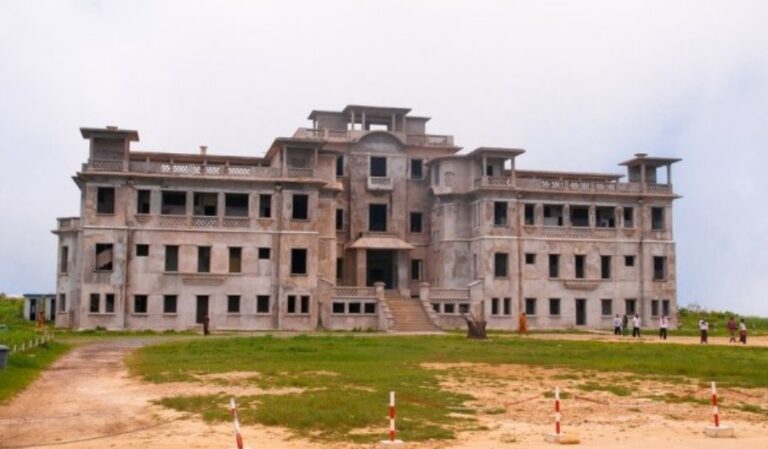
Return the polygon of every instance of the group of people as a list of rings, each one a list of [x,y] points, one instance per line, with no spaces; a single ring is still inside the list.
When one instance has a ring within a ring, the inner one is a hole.
[[[622,319],[617,313],[613,321],[614,329],[614,335],[625,336],[628,334],[628,327],[630,320],[628,316],[624,315]],[[641,319],[637,313],[631,318],[632,328],[632,338],[640,338],[641,334]],[[668,319],[665,315],[660,318],[660,327],[659,338],[666,340],[667,336],[668,323]]]

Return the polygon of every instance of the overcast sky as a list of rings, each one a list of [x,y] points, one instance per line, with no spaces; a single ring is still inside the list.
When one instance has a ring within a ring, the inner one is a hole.
[[[290,135],[296,127],[309,125],[305,119],[310,109],[340,109],[349,103],[412,107],[415,114],[431,116],[427,132],[452,134],[466,150],[480,145],[522,147],[528,151],[518,160],[520,168],[623,172],[616,164],[639,152],[684,158],[673,170],[674,189],[685,197],[674,205],[679,303],[768,315],[768,182],[766,178],[768,138],[768,1],[560,1],[274,1],[245,2],[143,1],[4,1],[0,2],[0,273],[0,291],[14,293],[55,291],[56,239],[50,232],[59,216],[79,215],[79,192],[71,178],[87,157],[87,145],[77,132],[80,126],[117,125],[139,131],[141,139],[134,149],[191,152],[206,143],[213,154],[262,155],[274,137]]]

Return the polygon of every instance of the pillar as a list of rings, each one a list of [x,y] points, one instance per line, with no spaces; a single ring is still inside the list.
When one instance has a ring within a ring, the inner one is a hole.
[[[367,254],[366,250],[362,249],[355,249],[355,261],[356,259],[355,268],[355,286],[366,286],[367,284],[366,272],[367,268],[366,258]]]

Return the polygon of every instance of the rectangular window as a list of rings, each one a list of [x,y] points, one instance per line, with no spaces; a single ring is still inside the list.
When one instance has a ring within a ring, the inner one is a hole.
[[[211,247],[205,246],[198,247],[198,251],[197,272],[202,273],[206,273],[210,272],[211,254]]]
[[[344,229],[344,209],[336,209],[336,220],[335,224],[336,230],[340,231]]]
[[[508,207],[508,203],[504,201],[494,201],[494,226],[506,226],[508,222],[507,217]]]
[[[526,253],[525,256],[525,263],[528,265],[534,265],[536,262],[536,254],[534,253]]]
[[[601,279],[611,279],[611,260],[612,260],[611,256],[601,256]]]
[[[364,313],[367,314],[375,314],[376,312],[376,303],[371,302],[368,302],[364,303]]]
[[[370,159],[370,177],[387,177],[387,161],[386,157],[375,157],[373,155]]]
[[[305,194],[292,194],[292,219],[297,220],[308,220],[308,204],[309,196]]]
[[[440,183],[440,167],[439,163],[435,163],[432,167],[431,170],[433,181],[433,185],[439,185]]]
[[[585,255],[574,255],[575,271],[575,279],[581,279],[585,278]]]
[[[164,295],[163,300],[163,314],[177,314],[177,295]]]
[[[635,264],[635,256],[633,255],[626,255],[624,256],[625,266],[628,267],[633,267]]]
[[[634,299],[626,299],[625,302],[625,314],[628,315],[634,315],[636,312],[636,300]]]
[[[148,299],[147,295],[134,295],[134,314],[146,314],[148,307]]]
[[[263,260],[269,260],[271,257],[271,249],[266,247],[260,247],[262,248],[258,248],[258,259]]]
[[[309,314],[310,296],[304,296],[288,295],[287,308],[287,314]]]
[[[301,314],[309,314],[310,312],[310,296],[301,296]]]
[[[336,159],[336,165],[335,169],[337,178],[338,177],[340,177],[344,176],[344,157],[343,155],[339,155]]]
[[[259,218],[271,218],[271,210],[272,194],[259,194]]]
[[[525,204],[524,207],[524,224],[527,225],[534,225],[535,223],[535,205],[533,204]]]
[[[225,216],[232,217],[249,217],[249,195],[242,193],[225,193]]]
[[[610,316],[613,314],[612,307],[612,299],[601,299],[601,315],[604,316]]]
[[[293,275],[307,275],[307,249],[295,248],[291,250],[291,262],[290,273]]]
[[[410,212],[410,233],[420,233],[423,231],[422,224],[422,218],[423,216],[421,212]]]
[[[556,298],[550,298],[549,301],[549,315],[554,316],[559,316],[560,314],[560,299]]]
[[[525,298],[525,311],[526,315],[533,316],[535,316],[537,311],[537,302],[536,298]]]
[[[337,258],[336,263],[336,276],[338,286],[343,284],[344,274],[344,269],[343,258]]]
[[[651,214],[652,230],[657,231],[663,231],[665,227],[664,224],[664,207],[651,207]]]
[[[570,210],[570,214],[571,226],[578,227],[589,227],[589,207],[585,206],[571,206]]]
[[[290,314],[295,314],[296,312],[296,296],[294,295],[288,295],[287,298],[287,313]]]
[[[60,273],[64,274],[68,272],[68,246],[63,246],[61,247],[60,258]]]
[[[227,312],[231,314],[240,314],[240,309],[241,297],[238,295],[227,295]]]
[[[653,256],[653,280],[659,280],[661,281],[666,280],[667,274],[667,258],[662,256]]]
[[[432,307],[436,314],[437,313],[441,313],[440,308],[440,303],[432,303]]]
[[[106,294],[105,297],[105,313],[114,313],[115,311],[115,295],[113,294]]]
[[[242,248],[238,247],[229,247],[229,273],[238,273],[242,272]]]
[[[202,192],[194,192],[193,197],[193,214],[197,216],[216,216],[217,214],[218,193]]]
[[[256,313],[261,314],[265,314],[270,312],[270,296],[266,295],[257,295],[256,309]]]
[[[99,313],[100,309],[100,294],[96,293],[91,293],[90,295],[89,310],[90,313]]]
[[[177,272],[179,264],[179,246],[167,245],[165,248],[165,272]]]
[[[544,205],[543,210],[544,226],[563,226],[563,206],[559,205]]]
[[[348,304],[348,313],[353,314],[360,314],[362,310],[362,306],[361,303],[357,302],[351,302],[349,303]]]
[[[369,231],[379,231],[383,232],[387,230],[387,204],[369,204]]]
[[[138,244],[137,243],[135,252],[137,257],[148,257],[149,255],[149,245],[147,244]]]
[[[503,314],[509,316],[507,315],[511,315],[511,298],[507,297],[503,299]]]
[[[503,278],[508,276],[508,253],[494,253],[494,274],[496,278]]]
[[[659,301],[657,300],[652,300],[651,303],[651,316],[655,317],[659,316]]]
[[[446,314],[454,314],[455,312],[455,304],[451,303],[444,303],[443,306],[443,313]]]
[[[114,214],[115,206],[115,189],[112,187],[97,187],[97,208],[96,212],[99,214]]]
[[[634,211],[633,207],[624,207],[623,211],[623,215],[624,227],[627,228],[633,228],[634,226]]]
[[[423,179],[423,159],[411,159],[410,164],[410,171],[411,179],[418,180]]]
[[[411,259],[411,280],[422,280],[422,269],[423,265],[422,260],[418,259]]]
[[[498,298],[491,298],[491,315],[496,316],[500,314],[500,299]]]
[[[58,295],[58,308],[59,312],[65,312],[66,310],[66,294],[62,293]]]
[[[161,215],[186,215],[186,210],[187,196],[186,192],[176,191],[161,191]]]
[[[665,316],[669,316],[670,314],[670,301],[668,300],[662,300],[662,314]]]
[[[137,214],[149,214],[151,210],[151,190],[137,190]]]
[[[615,228],[616,222],[615,207],[596,207],[596,226],[603,228]]]
[[[559,254],[549,254],[549,278],[559,278]]]
[[[468,314],[470,311],[470,307],[468,303],[460,303],[459,302],[458,307],[459,314]]]
[[[95,270],[100,271],[113,271],[113,244],[96,244],[95,251]]]
[[[344,302],[333,302],[332,305],[332,313],[335,314],[344,314],[345,312],[346,303]]]

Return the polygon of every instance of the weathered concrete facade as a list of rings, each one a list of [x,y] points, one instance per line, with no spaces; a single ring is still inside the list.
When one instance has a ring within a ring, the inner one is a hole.
[[[276,139],[263,157],[210,156],[203,146],[199,154],[141,152],[130,150],[139,133],[112,127],[80,129],[91,146],[88,160],[74,178],[81,191],[80,216],[60,219],[56,325],[71,328],[184,329],[198,326],[207,313],[214,329],[397,329],[410,318],[396,315],[410,307],[389,305],[408,297],[421,306],[426,322],[446,327],[462,326],[460,313],[469,311],[488,320],[490,328],[515,329],[520,313],[527,312],[531,327],[610,327],[614,314],[639,313],[647,324],[662,313],[674,315],[676,300],[672,207],[671,164],[678,160],[638,155],[625,163],[629,180],[620,183],[621,175],[516,170],[515,163],[524,150],[483,147],[462,155],[450,136],[425,134],[427,118],[411,116],[409,109],[349,105],[341,111],[312,111],[313,128],[299,128],[292,137]]]

